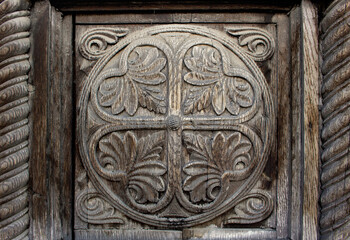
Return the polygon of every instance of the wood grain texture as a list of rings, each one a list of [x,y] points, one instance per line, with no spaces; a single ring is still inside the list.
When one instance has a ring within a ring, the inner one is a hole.
[[[318,36],[318,16],[317,9],[310,1],[306,0],[303,1],[301,6],[303,27],[302,28],[303,60],[303,100],[303,116],[304,122],[303,126],[304,157],[304,174],[303,178],[304,182],[303,199],[303,239],[316,239],[318,235],[318,209],[319,187],[319,112],[318,108],[319,102],[319,89]]]
[[[73,94],[72,89],[73,84],[72,77],[72,19],[69,15],[64,17],[46,1],[35,2],[32,12],[33,25],[32,30],[33,43],[32,58],[33,62],[32,83],[36,89],[32,97],[33,104],[30,119],[32,123],[31,172],[33,194],[32,199],[32,239],[72,239],[72,170],[72,145],[73,138],[71,133],[75,130],[72,126],[73,120],[72,116],[73,110],[72,98]]]
[[[29,135],[28,116],[30,110],[28,102],[28,72],[30,68],[28,51],[30,47],[29,33],[30,29],[30,22],[29,1],[23,0],[5,0],[0,2],[0,239],[28,239],[29,218],[28,211],[28,184],[29,178],[28,161],[29,157],[28,140]]]
[[[301,96],[302,92],[301,69],[300,58],[301,60],[301,23],[301,11],[300,6],[293,8],[290,14],[290,19],[291,29],[290,29],[292,58],[291,62],[292,82],[292,119],[293,131],[291,132],[292,136],[292,161],[291,165],[293,166],[291,195],[292,200],[291,213],[291,239],[300,239],[302,232],[302,205],[300,204],[302,201],[302,192],[300,191],[302,183],[302,156],[303,158],[302,151],[303,147],[301,139],[302,135],[302,110],[301,112],[302,104],[302,100]]]
[[[268,217],[274,209],[272,197],[263,191],[248,192],[254,186],[266,163],[268,148],[272,145],[275,119],[271,93],[263,75],[253,61],[264,61],[273,56],[275,44],[273,38],[267,31],[256,27],[227,27],[228,36],[223,32],[203,26],[174,24],[147,28],[127,34],[128,30],[120,28],[103,28],[86,30],[80,37],[79,52],[84,59],[93,60],[97,57],[101,58],[92,69],[85,81],[78,104],[78,136],[80,151],[85,169],[92,184],[118,211],[129,217],[145,224],[170,228],[181,228],[205,223],[236,207],[226,220],[228,224],[248,224],[260,222]],[[84,216],[86,201],[77,201],[75,205],[77,215],[91,223],[101,217],[91,215],[90,221]],[[237,37],[238,44],[224,48],[223,42],[228,43]],[[108,45],[118,40],[118,33],[124,38],[119,43],[109,49]],[[101,213],[107,219],[100,219],[101,224],[114,215]],[[250,208],[247,202],[259,205],[258,209]],[[263,49],[254,49],[253,44],[263,45]],[[103,208],[103,203],[95,197],[95,202]],[[79,200],[88,198],[79,194]],[[239,57],[235,63],[231,62],[234,57]],[[113,68],[104,68],[111,63]]]
[[[349,156],[350,138],[349,134],[350,112],[349,96],[350,82],[350,28],[349,24],[350,0],[339,0],[333,2],[325,12],[325,16],[320,24],[321,30],[321,42],[322,72],[323,78],[322,91],[323,105],[321,110],[321,114],[323,121],[321,136],[323,150],[321,158],[322,162],[322,171],[321,175],[322,193],[320,198],[321,208],[321,216],[320,223],[321,239],[348,239],[350,235],[350,163]]]

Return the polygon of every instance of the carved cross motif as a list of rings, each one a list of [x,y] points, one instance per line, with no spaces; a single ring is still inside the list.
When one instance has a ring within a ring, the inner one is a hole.
[[[99,193],[121,212],[130,217],[148,224],[175,227],[190,226],[207,221],[227,211],[247,198],[247,194],[257,180],[265,165],[271,144],[274,125],[274,114],[270,91],[263,75],[250,57],[225,34],[208,28],[186,25],[170,25],[149,28],[131,34],[114,46],[98,61],[86,80],[79,103],[80,109],[78,124],[81,156],[90,179]],[[267,200],[268,209],[272,209],[271,201]]]

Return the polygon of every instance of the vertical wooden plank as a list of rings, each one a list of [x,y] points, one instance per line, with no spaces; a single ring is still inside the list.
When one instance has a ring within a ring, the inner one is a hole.
[[[319,112],[318,108],[319,102],[319,75],[318,48],[318,12],[316,7],[308,0],[303,0],[301,5],[302,15],[302,45],[303,65],[302,69],[303,73],[303,111],[302,111],[304,122],[303,121],[304,155],[304,172],[303,181],[304,185],[303,194],[303,239],[318,239],[318,208],[319,186]]]
[[[302,198],[301,190],[302,178],[302,158],[301,129],[302,119],[301,108],[302,102],[301,72],[300,65],[301,57],[301,10],[299,6],[292,9],[290,13],[290,21],[291,53],[291,66],[292,88],[292,119],[293,131],[291,132],[292,136],[292,167],[293,165],[292,174],[291,199],[291,209],[294,209],[290,212],[291,216],[291,239],[300,239],[302,231],[301,227],[302,205],[301,206]]]
[[[34,45],[33,54],[34,69],[33,76],[33,84],[36,90],[33,99],[33,112],[32,116],[33,130],[32,161],[33,209],[33,228],[32,233],[33,239],[72,239],[72,133],[74,129],[72,125],[72,83],[72,20],[71,15],[63,19],[62,14],[50,6],[49,2],[37,2],[34,9],[35,28],[33,32]]]
[[[48,113],[48,145],[49,151],[47,157],[50,162],[49,177],[49,189],[50,211],[51,229],[50,229],[52,238],[62,239],[61,230],[62,221],[60,217],[60,210],[61,188],[66,187],[61,185],[61,175],[60,171],[62,170],[60,165],[61,161],[62,148],[60,138],[60,131],[62,131],[61,119],[62,105],[62,94],[61,96],[62,87],[60,81],[62,72],[61,69],[61,62],[59,61],[61,53],[61,45],[62,43],[60,38],[61,32],[61,20],[59,15],[55,10],[51,8],[50,36],[49,69],[50,73],[49,78],[49,91],[48,98],[50,111]]]
[[[278,59],[278,92],[277,96],[278,100],[277,129],[277,138],[278,164],[278,178],[277,183],[279,191],[277,195],[277,200],[278,204],[277,209],[277,225],[276,229],[277,233],[277,238],[286,238],[289,236],[290,218],[288,217],[290,200],[290,191],[289,191],[291,183],[291,130],[292,132],[291,123],[291,99],[290,94],[291,89],[290,68],[290,53],[289,30],[289,18],[284,14],[276,14],[272,19],[279,24],[277,25]]]
[[[71,238],[72,190],[72,131],[74,131],[72,124],[72,66],[72,20],[70,16],[63,20],[61,13],[52,8],[51,19],[51,34],[50,69],[50,83],[49,96],[50,110],[48,119],[49,123],[49,147],[50,151],[48,157],[50,160],[50,202],[51,208],[50,210],[52,239],[66,239]]]
[[[32,127],[31,144],[31,154],[30,161],[31,171],[30,171],[32,191],[32,202],[31,229],[32,239],[49,239],[50,237],[48,230],[50,229],[49,219],[48,218],[49,214],[47,210],[48,206],[48,172],[49,166],[47,160],[47,133],[48,125],[47,121],[48,109],[48,103],[47,98],[49,85],[47,80],[49,77],[48,55],[49,47],[48,48],[49,38],[50,6],[47,2],[36,2],[32,11],[32,27],[31,36],[33,40],[32,51],[32,61],[33,69],[31,78],[35,91],[32,95],[32,109],[30,119]]]
[[[73,70],[72,72],[73,64],[73,20],[71,14],[63,17],[62,28],[62,56],[61,60],[62,68],[62,75],[61,80],[63,98],[62,99],[62,105],[63,107],[62,112],[61,137],[62,153],[61,160],[62,169],[61,173],[62,185],[62,199],[61,207],[62,211],[61,215],[62,219],[62,233],[63,239],[72,239],[73,213],[74,198],[73,189],[74,182],[73,175],[73,149],[75,148],[74,141],[74,130],[75,130],[73,118],[74,113],[73,88]]]

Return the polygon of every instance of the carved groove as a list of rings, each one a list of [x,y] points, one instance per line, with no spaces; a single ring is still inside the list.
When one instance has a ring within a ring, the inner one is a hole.
[[[27,191],[29,178],[28,163],[29,155],[28,142],[29,130],[27,117],[29,113],[27,80],[30,67],[28,51],[30,47],[29,33],[30,23],[29,1],[23,0],[5,0],[0,3],[0,113],[0,239],[28,239],[29,216],[28,215],[28,195]]]
[[[321,235],[321,239],[345,239],[349,236],[350,210],[350,163],[349,158],[350,136],[349,126],[350,120],[350,106],[349,102],[350,90],[350,40],[349,36],[350,30],[349,21],[350,1],[345,0],[341,1],[334,1],[326,12],[326,14],[320,25],[323,33],[321,45],[323,58],[322,71],[324,78],[322,89],[323,103],[322,111],[323,124],[321,136],[323,145],[321,182],[323,191],[320,198],[321,208],[321,217],[320,221]]]

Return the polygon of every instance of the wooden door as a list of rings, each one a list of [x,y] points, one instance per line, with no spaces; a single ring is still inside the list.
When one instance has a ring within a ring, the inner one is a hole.
[[[304,184],[304,128],[304,90],[301,83],[303,74],[299,60],[302,58],[300,38],[300,8],[281,7],[247,10],[232,6],[229,11],[223,6],[215,8],[214,4],[194,5],[187,9],[182,5],[170,5],[159,11],[153,11],[154,6],[138,9],[132,5],[116,12],[102,6],[99,13],[83,7],[62,8],[63,15],[45,3],[37,3],[34,9],[34,38],[41,40],[33,47],[40,50],[42,41],[48,44],[46,55],[36,51],[32,61],[44,64],[34,69],[36,91],[49,93],[34,100],[33,125],[38,128],[46,127],[47,138],[32,136],[38,143],[33,152],[35,157],[48,159],[45,166],[34,159],[33,190],[39,193],[33,197],[33,219],[40,219],[33,225],[33,235],[45,238],[108,239],[297,239],[304,233],[304,227],[312,234],[318,230],[301,223],[314,218],[315,208],[304,205],[303,188],[306,192],[310,187]],[[44,28],[51,29],[47,35],[40,34]],[[48,203],[44,211],[40,211],[40,205]],[[50,116],[44,119],[43,108]],[[47,144],[47,149],[38,148]]]

